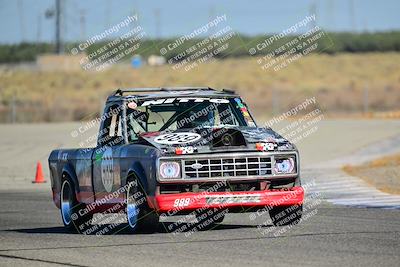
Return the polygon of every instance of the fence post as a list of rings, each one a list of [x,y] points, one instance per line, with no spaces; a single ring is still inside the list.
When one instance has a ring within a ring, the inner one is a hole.
[[[363,108],[364,114],[367,114],[369,111],[369,87],[367,81],[364,86],[363,101]]]
[[[15,92],[12,97],[11,104],[11,122],[12,124],[16,123],[17,110],[16,105],[16,99]]]
[[[277,89],[276,90],[276,86],[274,86],[272,90],[272,111],[273,115],[275,115],[279,114],[279,93]]]

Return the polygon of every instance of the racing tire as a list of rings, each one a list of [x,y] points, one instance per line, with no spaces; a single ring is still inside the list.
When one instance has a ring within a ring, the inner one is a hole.
[[[269,214],[271,218],[272,222],[274,226],[281,226],[294,225],[298,224],[301,220],[303,207],[301,206],[303,205],[290,205],[292,206],[277,207],[273,207],[269,209]]]
[[[85,230],[86,227],[90,226],[90,222],[93,216],[92,214],[87,214],[83,216],[81,215],[80,211],[85,208],[85,205],[77,201],[75,192],[73,184],[69,178],[65,178],[62,183],[60,195],[60,208],[61,218],[65,228],[71,232],[75,232],[80,233]]]
[[[126,194],[126,205],[127,227],[128,231],[132,233],[140,232],[145,233],[152,233],[156,231],[158,227],[159,219],[159,215],[155,211],[150,209],[147,203],[146,196],[138,181],[139,180],[133,180],[128,183]]]

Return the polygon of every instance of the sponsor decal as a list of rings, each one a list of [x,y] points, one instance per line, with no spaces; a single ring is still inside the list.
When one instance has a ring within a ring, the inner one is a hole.
[[[157,99],[145,101],[140,105],[143,106],[159,105],[163,104],[180,103],[186,103],[190,101],[192,101],[196,103],[201,103],[205,101],[207,101],[211,103],[223,104],[224,103],[229,103],[229,99],[206,98],[191,98],[187,97],[185,98],[173,98]]]
[[[219,196],[210,196],[206,197],[206,202],[208,205],[217,204],[222,204],[241,203],[257,203],[261,202],[261,196],[259,195],[223,195]]]
[[[59,151],[57,156],[58,160],[63,161],[67,161],[68,159],[68,153],[66,153],[61,150]]]
[[[103,154],[101,160],[101,176],[102,182],[104,187],[107,192],[111,192],[112,191],[113,181],[114,181],[113,170],[114,167],[112,155],[112,148],[108,147]]]
[[[201,92],[197,90],[196,91],[188,90],[179,90],[177,91],[168,91],[169,94],[195,94]]]
[[[248,111],[246,106],[242,103],[240,98],[236,98],[234,99],[242,113],[246,121],[250,127],[254,127],[256,126],[255,123],[251,117],[249,112]]]
[[[177,147],[175,151],[175,152],[177,155],[186,154],[193,154],[196,150],[197,152],[197,148],[195,147],[189,146],[185,146],[187,147]]]
[[[188,132],[186,133],[173,133],[161,135],[155,138],[154,142],[161,144],[170,145],[176,145],[188,143],[196,141],[200,139],[201,137],[199,134],[195,133]]]
[[[276,143],[268,142],[266,143],[256,143],[256,149],[260,151],[273,151],[277,145]]]

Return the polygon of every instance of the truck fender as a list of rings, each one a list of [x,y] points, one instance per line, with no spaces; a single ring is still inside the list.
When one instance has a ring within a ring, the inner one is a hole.
[[[146,175],[143,167],[139,162],[135,162],[129,169],[127,173],[128,175],[133,174],[138,178],[141,185],[142,185],[145,192],[148,193],[148,183]],[[125,185],[127,184],[127,180],[125,180]]]
[[[75,191],[76,196],[78,197],[79,189],[79,183],[73,166],[69,163],[67,163],[67,164],[63,166],[62,171],[62,175],[61,179],[62,179],[66,176],[67,176],[72,180]],[[79,198],[77,198],[78,200],[79,202]]]

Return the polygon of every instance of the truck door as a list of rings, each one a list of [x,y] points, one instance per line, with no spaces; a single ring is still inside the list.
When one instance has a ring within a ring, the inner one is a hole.
[[[103,114],[101,126],[99,132],[97,148],[95,150],[92,157],[93,169],[93,178],[92,176],[95,194],[95,199],[98,200],[102,198],[108,203],[117,203],[121,201],[121,196],[112,193],[119,189],[121,186],[120,169],[120,164],[119,160],[120,156],[120,147],[124,144],[123,125],[122,120],[123,108],[121,104],[108,104],[105,109],[105,113]]]
[[[78,149],[76,153],[75,171],[78,179],[80,192],[79,193],[80,201],[84,203],[92,203],[94,200],[94,196],[92,180],[92,161],[93,149],[86,148],[84,149]]]

